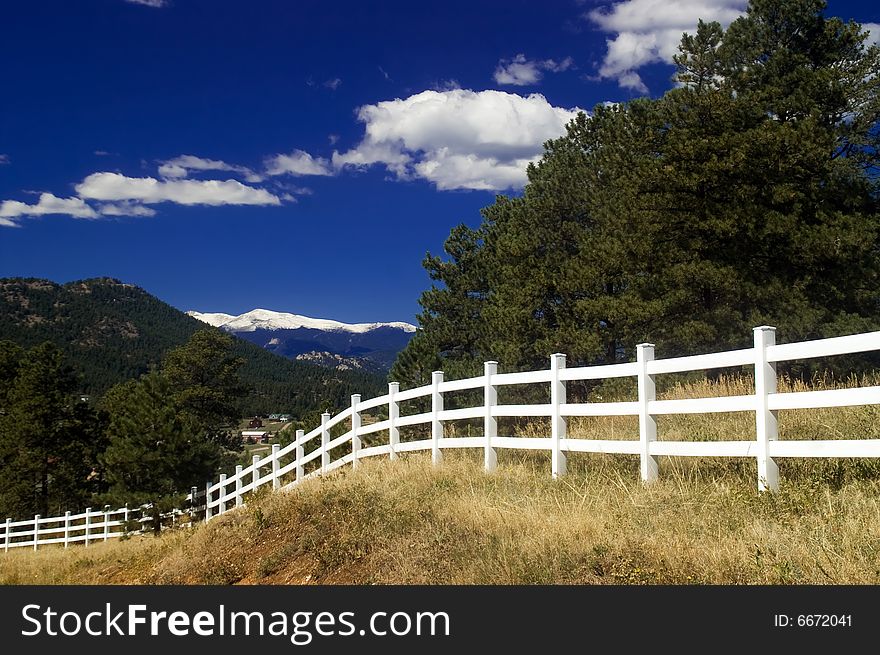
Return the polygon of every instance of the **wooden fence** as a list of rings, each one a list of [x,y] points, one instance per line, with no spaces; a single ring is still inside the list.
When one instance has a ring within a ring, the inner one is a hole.
[[[880,404],[880,386],[785,393],[777,392],[776,363],[880,350],[880,332],[777,345],[773,326],[755,327],[753,348],[678,358],[655,359],[653,344],[638,344],[635,362],[601,366],[566,368],[565,354],[551,354],[549,369],[522,373],[497,373],[497,362],[485,362],[483,376],[446,381],[443,372],[434,372],[429,385],[400,392],[399,383],[390,383],[387,395],[365,400],[354,394],[350,407],[336,415],[323,414],[321,424],[309,432],[297,431],[295,440],[283,448],[276,443],[267,457],[254,456],[251,464],[206,483],[204,490],[193,489],[187,498],[190,520],[209,519],[243,505],[246,496],[264,486],[282,489],[370,457],[385,456],[394,459],[406,452],[431,451],[434,464],[440,465],[445,448],[482,448],[486,472],[496,469],[496,450],[508,448],[550,452],[552,477],[566,475],[566,453],[577,452],[639,455],[642,481],[650,482],[658,476],[658,456],[699,456],[755,458],[757,466],[757,484],[760,491],[779,489],[776,459],[788,457],[811,458],[880,457],[880,439],[778,440],[777,413],[782,410],[871,405]],[[127,508],[99,513],[6,522],[3,542],[5,549],[46,544],[88,543],[124,535]],[[665,374],[745,366],[754,368],[754,394],[694,399],[656,400],[655,377]],[[658,441],[657,418],[668,414],[754,412],[756,439],[729,441]],[[574,439],[567,436],[568,417],[638,416],[639,436],[637,440]],[[638,393],[636,401],[567,403],[567,386],[569,381],[606,379],[610,378],[636,378]],[[498,435],[498,419],[502,417],[550,417],[550,436],[536,438]],[[498,388],[510,385],[549,385],[549,404],[498,404]],[[462,408],[444,409],[444,393],[482,390],[482,403]],[[482,419],[483,428],[481,436],[447,437],[445,427],[454,421]],[[400,428],[419,425],[430,426],[430,438],[401,441]],[[430,411],[401,415],[401,407],[409,408],[418,399],[430,400]],[[362,420],[364,415],[381,409],[388,417],[368,424]],[[362,447],[362,437],[387,435],[380,444]],[[331,439],[331,430],[347,422],[349,430]],[[314,448],[306,455],[306,444]]]

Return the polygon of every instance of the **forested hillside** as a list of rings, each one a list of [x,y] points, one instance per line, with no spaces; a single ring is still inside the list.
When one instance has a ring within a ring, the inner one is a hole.
[[[138,377],[157,365],[168,351],[185,343],[197,331],[211,328],[156,298],[139,287],[108,278],[84,280],[61,285],[43,279],[0,278],[0,341],[7,340],[26,348],[48,341],[59,347],[76,375],[78,392],[98,397],[117,383]],[[235,339],[234,354],[244,360],[240,375],[249,392],[241,401],[241,414],[246,415],[274,412],[286,412],[302,415],[316,410],[345,407],[352,393],[360,393],[367,397],[382,393],[384,378],[364,371],[336,371],[308,363],[289,361],[242,340]]]

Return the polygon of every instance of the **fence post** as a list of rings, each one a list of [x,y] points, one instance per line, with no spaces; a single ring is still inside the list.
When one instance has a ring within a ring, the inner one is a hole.
[[[208,522],[212,516],[210,504],[211,496],[210,489],[212,485],[211,481],[207,481],[205,487],[205,522]]]
[[[328,445],[330,440],[329,435],[329,431],[326,426],[330,419],[330,412],[324,412],[321,416],[321,476],[325,473],[330,461],[330,454],[328,449]]]
[[[66,510],[64,521],[64,547],[66,550],[69,546],[70,532],[70,522],[71,512]]]
[[[103,540],[106,542],[109,538],[110,505],[104,505],[104,523]]]
[[[432,462],[434,466],[439,466],[442,462],[442,453],[439,442],[444,433],[444,427],[443,423],[439,418],[439,413],[444,410],[444,405],[443,396],[439,389],[440,385],[444,380],[444,371],[434,371],[432,374],[432,408],[431,412],[432,452]]]
[[[556,353],[551,356],[550,366],[551,378],[550,400],[551,404],[551,432],[552,448],[551,461],[552,475],[554,479],[567,474],[567,459],[561,448],[561,440],[567,438],[567,421],[561,414],[561,405],[567,402],[566,382],[560,380],[560,370],[566,368],[566,354]]]
[[[778,491],[778,467],[769,454],[769,443],[776,440],[778,435],[777,412],[769,410],[768,405],[769,395],[777,392],[776,364],[767,361],[766,347],[775,345],[775,327],[767,326],[754,327],[755,367],[756,422],[758,483],[758,491]]]
[[[11,518],[7,518],[5,524],[5,533],[4,548],[4,552],[8,552],[10,547],[11,539]]]
[[[129,507],[127,502],[124,508],[123,521],[124,521],[123,526],[123,530],[124,534],[128,534],[129,530],[130,512]],[[193,487],[193,491],[197,488]]]
[[[399,403],[394,399],[399,390],[399,382],[392,382],[388,384],[389,406],[389,430],[390,460],[398,459],[397,448],[399,441],[399,429],[396,425],[399,418]]]
[[[256,492],[260,475],[259,474],[259,465],[260,457],[257,455],[252,455],[252,470],[251,479],[252,489],[252,493]]]
[[[484,435],[485,439],[484,454],[484,468],[486,472],[491,472],[495,470],[497,465],[497,456],[496,452],[492,446],[492,439],[497,436],[497,418],[492,415],[492,408],[497,405],[497,388],[491,384],[491,380],[492,376],[497,374],[497,362],[493,361],[486,361],[484,365],[485,382],[484,383]]]
[[[39,521],[41,517],[38,513],[34,519],[34,535],[33,550],[37,550],[38,546],[39,536]]]
[[[193,527],[196,521],[197,509],[197,497],[198,491],[197,487],[193,486],[190,492],[190,527]],[[124,532],[127,532],[127,519],[128,509],[126,504],[124,519]]]
[[[361,446],[361,440],[357,433],[361,426],[361,416],[357,408],[361,400],[361,394],[353,394],[351,397],[351,428],[352,436],[351,441],[352,463],[352,467],[355,468],[359,465],[358,459]]]
[[[84,540],[85,546],[89,546],[90,542],[91,514],[91,507],[85,509],[85,538]]]
[[[657,423],[655,417],[648,412],[648,404],[656,399],[656,390],[654,377],[647,372],[647,363],[654,360],[654,344],[648,343],[637,344],[638,384],[640,456],[641,479],[645,482],[650,482],[656,480],[658,476],[658,459],[650,454],[650,443],[657,440]]]
[[[279,489],[281,484],[279,473],[280,465],[278,454],[281,445],[277,444],[272,444],[271,453],[272,451],[272,472],[273,490]]]
[[[305,434],[304,430],[301,429],[296,431],[296,463],[297,461],[296,469],[296,480],[299,481],[304,477],[304,466],[302,462],[304,455],[303,439]]]
[[[243,501],[241,492],[242,484],[242,477],[243,465],[237,465],[235,471],[235,507],[240,507],[243,505]]]
[[[227,475],[221,473],[219,483],[220,481],[219,496],[219,509],[218,514],[222,514],[226,512],[226,504],[227,500],[226,485]]]

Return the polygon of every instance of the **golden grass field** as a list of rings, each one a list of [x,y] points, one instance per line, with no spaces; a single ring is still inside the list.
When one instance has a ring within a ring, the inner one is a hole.
[[[754,460],[661,458],[659,481],[647,486],[639,482],[637,457],[570,454],[568,475],[555,481],[550,478],[549,454],[499,450],[498,471],[488,475],[482,471],[482,452],[448,452],[439,469],[431,466],[428,454],[412,454],[397,461],[365,460],[357,470],[338,471],[324,479],[307,481],[291,492],[261,494],[243,507],[195,528],[65,550],[57,548],[0,552],[0,582],[7,584],[311,584],[315,583],[542,584],[880,584],[880,463],[872,460],[780,460],[780,493],[757,494]],[[780,412],[780,438],[878,438],[877,407]],[[745,414],[661,418],[660,439],[753,439],[753,416]],[[571,420],[572,437],[634,438],[637,432],[633,418]],[[751,393],[749,379],[725,378],[671,387],[661,396],[668,398]],[[545,427],[536,422],[517,428],[518,434],[546,434]],[[810,388],[835,386],[819,379]],[[780,391],[801,388],[782,381]]]

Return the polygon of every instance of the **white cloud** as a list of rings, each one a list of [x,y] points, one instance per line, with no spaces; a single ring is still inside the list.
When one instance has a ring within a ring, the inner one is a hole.
[[[99,211],[102,216],[126,216],[151,217],[156,215],[156,211],[149,207],[130,201],[123,201],[115,203],[104,203],[99,206]]]
[[[587,17],[602,31],[616,36],[606,40],[607,51],[599,70],[600,77],[617,79],[621,87],[644,93],[649,92],[637,70],[647,64],[662,62],[671,63],[673,56],[677,53],[682,33],[694,31],[699,20],[720,22],[724,27],[744,13],[748,0],[625,0],[587,13]]]
[[[550,59],[541,61],[526,59],[525,55],[520,53],[512,59],[504,59],[500,60],[495,70],[493,78],[498,85],[506,85],[523,86],[536,84],[543,78],[543,71],[560,72],[567,70],[573,65],[572,57],[567,57],[560,62]]]
[[[342,81],[340,78],[335,78],[327,80],[322,85],[332,90],[335,90],[341,85]]]
[[[105,201],[134,201],[148,204],[168,201],[184,205],[280,205],[280,199],[264,189],[251,187],[234,180],[159,180],[150,177],[142,178],[134,178],[111,172],[98,172],[90,175],[74,188],[81,198]]]
[[[265,164],[267,174],[271,176],[286,174],[298,176],[325,176],[334,175],[329,163],[325,158],[316,158],[302,150],[297,149],[288,154],[277,154],[266,159]]]
[[[220,160],[213,160],[190,155],[181,155],[175,158],[161,162],[158,171],[164,178],[177,179],[187,177],[189,171],[225,171],[237,173],[243,176],[247,182],[256,183],[261,182],[263,178],[248,167],[229,164]]]
[[[39,216],[53,214],[60,214],[89,219],[98,218],[99,214],[80,198],[60,198],[51,193],[41,193],[36,204],[31,205],[15,200],[6,200],[0,203],[0,217],[3,221],[2,224],[6,226],[15,225],[14,221],[8,220],[25,216]]]
[[[169,0],[124,0],[129,3],[142,5],[155,8],[161,8],[169,5]]]
[[[332,162],[336,169],[383,164],[400,179],[415,177],[431,181],[440,189],[474,189],[497,190],[522,187],[526,181],[526,165],[541,156],[543,143],[564,133],[565,126],[580,110],[554,107],[540,94],[524,96],[494,90],[476,91],[456,89],[445,91],[425,91],[407,98],[385,101],[360,107],[357,118],[365,124],[365,136],[359,145],[344,153],[334,152]]]
[[[8,155],[0,153],[0,165],[5,165],[10,163],[10,159]]]

